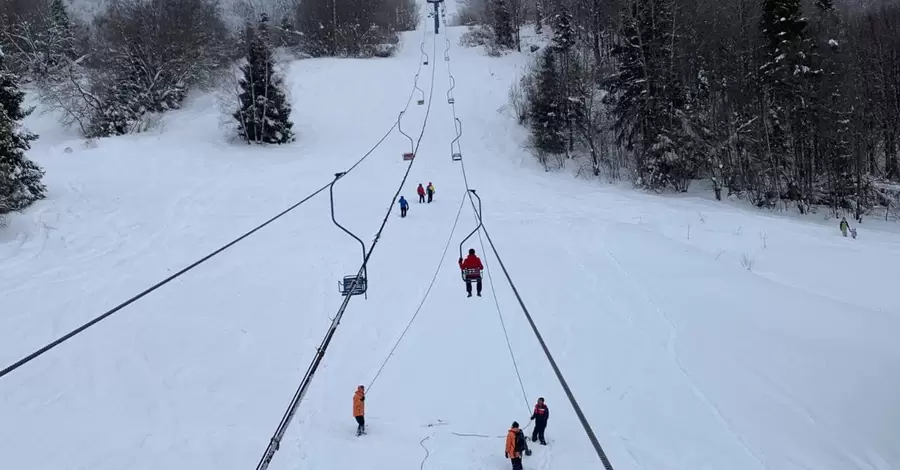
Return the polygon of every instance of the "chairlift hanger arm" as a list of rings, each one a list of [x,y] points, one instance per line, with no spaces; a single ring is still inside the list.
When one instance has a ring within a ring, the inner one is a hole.
[[[451,156],[454,161],[462,160],[461,150],[458,142],[462,135],[462,128],[461,121],[457,118],[453,118],[455,119],[454,123],[456,128],[457,134],[456,138],[451,141]],[[457,152],[454,152],[454,145],[456,145]]]
[[[405,112],[406,111],[402,111],[399,115],[397,119],[397,128],[400,133],[410,141],[410,153],[415,153],[415,140],[408,134],[403,131],[401,126],[402,118]]]
[[[330,211],[332,220],[335,225],[350,236],[359,242],[361,246],[363,259],[365,262],[366,250],[364,242],[358,237],[343,226],[336,220],[333,190],[334,184],[347,173],[345,171],[340,173],[336,173],[334,181],[329,185],[330,207]],[[363,275],[365,278],[365,266],[363,266]]]
[[[482,202],[475,189],[469,189],[469,192],[475,196],[478,201],[478,209],[476,215],[478,220],[478,224],[475,229],[464,238],[460,244],[459,247],[460,258],[463,258],[463,246],[465,242],[481,229],[483,225],[482,220]]]

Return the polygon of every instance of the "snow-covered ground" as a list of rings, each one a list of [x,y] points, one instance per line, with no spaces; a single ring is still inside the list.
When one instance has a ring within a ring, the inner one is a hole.
[[[544,396],[552,411],[547,447],[533,445],[525,469],[578,470],[601,467],[491,252],[474,237],[463,248],[475,247],[489,268],[484,297],[467,298],[455,264],[460,242],[477,224],[467,203],[451,235],[465,190],[459,165],[449,158],[455,125],[446,99],[451,67],[467,177],[484,201],[484,221],[515,283],[616,470],[900,469],[900,407],[896,406],[900,360],[900,300],[894,291],[900,239],[893,225],[865,221],[856,240],[841,238],[834,220],[788,217],[710,200],[706,195],[654,196],[539,170],[522,146],[524,134],[505,109],[507,90],[528,58],[514,53],[498,59],[456,45],[463,28],[426,35],[425,51],[435,49],[418,82],[428,92],[434,66],[433,99],[420,151],[402,193],[413,203],[408,218],[400,219],[395,209],[371,258],[369,299],[354,298],[271,469],[506,469],[502,438],[513,419],[526,424],[535,398]],[[359,269],[360,246],[331,224],[326,192],[234,247],[22,368],[0,380],[0,468],[27,470],[245,469],[256,464],[342,299],[336,280]],[[0,364],[1,368],[151,285],[294,203],[352,164],[390,128],[407,99],[420,56],[421,31],[407,34],[398,57],[380,60],[305,60],[289,66],[297,144],[263,149],[224,142],[215,97],[199,96],[155,133],[102,140],[94,150],[59,130],[50,116],[32,116],[28,124],[43,135],[29,155],[46,167],[50,194],[0,233]],[[396,131],[364,163],[334,186],[338,220],[370,244],[404,172],[409,141]],[[367,400],[368,435],[357,439],[350,401],[357,384],[371,385]],[[427,111],[413,102],[403,120],[403,131],[418,136]],[[415,184],[432,182],[438,191],[433,205],[415,203]],[[434,286],[393,355],[388,356],[436,275]],[[505,327],[522,380],[524,397],[504,334]],[[446,32],[452,44],[445,62]]]

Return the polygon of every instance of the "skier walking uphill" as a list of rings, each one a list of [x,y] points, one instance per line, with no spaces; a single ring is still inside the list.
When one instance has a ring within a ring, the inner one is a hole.
[[[482,294],[482,279],[481,272],[483,269],[482,261],[475,255],[475,249],[469,249],[467,259],[459,258],[458,263],[465,277],[466,290],[468,294],[467,298],[472,296],[472,281],[475,280],[477,285],[477,294],[480,298]]]
[[[420,203],[424,203],[425,201],[425,197],[426,193],[425,189],[421,183],[420,182],[417,188],[417,193],[419,198],[418,202]]]
[[[522,452],[525,447],[524,435],[520,429],[518,422],[513,421],[506,438],[505,449],[505,457],[510,459],[513,470],[522,470]]]
[[[532,441],[539,441],[541,445],[546,445],[544,434],[549,416],[549,409],[544,402],[544,398],[540,397],[535,405],[533,413],[530,419],[535,421],[535,427],[532,436]]]
[[[427,197],[427,202],[430,203],[432,202],[435,191],[434,185],[430,182],[429,181],[427,188],[426,187]]]
[[[365,419],[364,421],[365,406],[364,402],[365,398],[365,389],[363,385],[359,385],[354,393],[353,402],[353,413],[357,423],[358,423],[357,436],[365,433]]]
[[[401,214],[401,217],[404,218],[406,217],[407,213],[409,207],[408,202],[403,196],[400,196],[399,202]]]

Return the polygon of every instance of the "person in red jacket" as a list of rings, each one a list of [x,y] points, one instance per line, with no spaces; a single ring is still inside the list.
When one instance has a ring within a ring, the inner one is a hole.
[[[419,203],[424,203],[425,201],[425,196],[426,192],[425,189],[421,183],[420,182],[417,188],[417,193],[419,197]]]
[[[540,397],[537,401],[532,415],[530,419],[535,421],[535,427],[532,436],[532,441],[539,441],[541,445],[546,445],[544,434],[549,417],[549,409],[544,402],[544,398]]]
[[[463,258],[459,258],[458,263],[465,277],[466,290],[468,294],[467,298],[472,296],[472,281],[476,281],[477,294],[480,298],[482,294],[482,280],[481,271],[484,269],[481,261],[475,254],[475,249],[469,249],[468,255],[465,260]]]

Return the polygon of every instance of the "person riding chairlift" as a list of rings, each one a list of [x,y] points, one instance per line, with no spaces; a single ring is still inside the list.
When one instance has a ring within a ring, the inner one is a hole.
[[[469,249],[467,258],[464,260],[463,258],[459,258],[458,263],[464,275],[464,276],[468,297],[472,297],[472,281],[476,281],[477,296],[481,297],[482,293],[482,280],[481,271],[484,269],[481,261],[476,255],[474,249]]]

